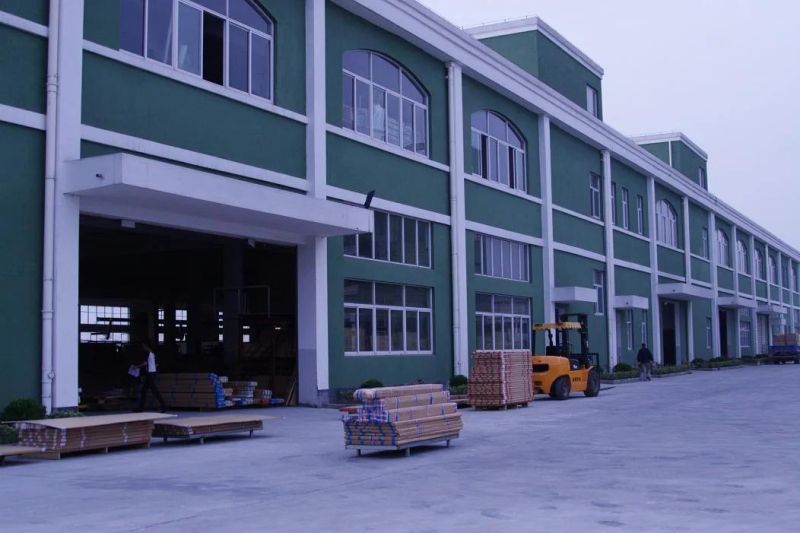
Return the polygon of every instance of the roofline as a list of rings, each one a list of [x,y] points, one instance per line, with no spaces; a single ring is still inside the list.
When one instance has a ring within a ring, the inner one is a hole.
[[[488,23],[462,29],[477,39],[483,39],[532,31],[538,31],[544,35],[598,77],[602,79],[604,75],[604,69],[587,55],[539,17],[535,16],[492,23]]]
[[[800,252],[784,241],[712,194],[658,158],[553,89],[537,78],[416,0],[331,0],[336,4],[401,37],[444,62],[453,62],[462,66],[464,72],[486,86],[533,112],[549,116],[553,123],[599,149],[609,150],[613,156],[679,194],[687,195],[692,202],[739,226],[743,230],[794,259],[800,262]]]
[[[684,143],[705,161],[708,162],[708,154],[682,132],[666,132],[664,133],[660,133],[634,136],[630,137],[633,141],[640,145],[662,142],[679,141]]]

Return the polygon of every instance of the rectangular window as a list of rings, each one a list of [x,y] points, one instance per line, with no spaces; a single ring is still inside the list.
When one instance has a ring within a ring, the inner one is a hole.
[[[120,24],[119,29],[120,49],[128,51],[138,55],[143,55],[144,41],[144,32],[145,0],[121,0],[120,5]]]
[[[147,57],[163,63],[172,65],[173,0],[148,0],[147,43]]]
[[[647,311],[642,312],[641,330],[640,332],[641,344],[648,344],[648,326]]]
[[[251,93],[266,99],[271,99],[272,75],[272,41],[252,33],[251,34]]]
[[[188,331],[188,309],[174,309],[174,314],[170,317],[172,320],[173,339],[175,343],[185,342]],[[165,318],[167,313],[164,307],[157,310],[157,323],[158,337],[157,342],[164,345],[166,338],[166,323]],[[246,337],[243,342],[249,342],[249,336]],[[249,328],[247,325],[242,328]]]
[[[709,259],[709,235],[707,227],[702,227],[702,245],[701,254],[704,259]]]
[[[249,31],[234,25],[229,25],[229,46],[228,50],[229,78],[229,86],[245,92],[249,92],[249,61],[250,54]],[[352,101],[348,107],[352,112]]]
[[[595,305],[595,315],[603,315],[605,312],[605,271],[595,270],[594,273],[594,285],[597,295],[597,302]]]
[[[740,321],[740,347],[747,348],[751,346],[751,323],[748,321]]]
[[[345,304],[344,320],[345,340],[345,352],[351,355],[431,354],[433,344],[433,325],[432,292],[429,288],[348,280],[344,281]]]
[[[130,307],[122,306],[80,305],[79,311],[80,317],[80,343],[130,343]]]
[[[356,130],[357,132],[369,135],[370,131],[370,85],[361,80],[356,80]]]
[[[712,320],[709,316],[706,319],[706,345],[707,349],[711,349],[712,347]]]
[[[423,108],[415,105],[415,132],[416,152],[421,155],[427,155],[428,150],[427,135],[427,111]]]
[[[354,257],[386,261],[430,268],[432,264],[432,226],[430,222],[418,220],[413,218],[376,211],[374,233],[365,233],[343,237],[343,247],[344,255]]]
[[[706,172],[704,168],[700,167],[698,170],[698,182],[700,186],[707,189],[707,183]]]
[[[527,298],[485,294],[478,293],[476,297],[476,345],[479,349],[488,350],[530,350],[530,330],[531,326],[530,311],[531,300]]]
[[[350,75],[345,73],[343,76],[343,127],[350,129],[355,129],[355,108],[354,97],[355,93],[354,86],[354,78]]]
[[[616,183],[612,181],[611,186],[611,207],[612,211],[611,214],[612,220],[612,224],[617,225],[617,214],[616,191]]]
[[[598,119],[600,115],[599,104],[598,91],[594,88],[588,85],[587,84],[586,91],[587,107],[587,111]]]
[[[633,350],[633,339],[634,335],[633,320],[633,310],[626,310],[625,314],[626,322],[626,346],[628,351]]]
[[[590,209],[592,217],[602,220],[603,216],[601,185],[601,178],[598,174],[590,173]]]
[[[203,56],[202,61],[203,79],[220,85],[224,85],[224,62],[225,20],[207,11],[203,13]]]
[[[530,280],[529,265],[529,258],[530,250],[529,245],[482,234],[475,234],[475,246],[476,254],[475,258],[476,274],[485,276],[526,282]]]
[[[628,207],[629,203],[629,193],[628,189],[623,187],[621,190],[622,194],[622,225],[624,229],[629,229],[629,211]]]
[[[642,195],[637,195],[637,233],[640,235],[644,235],[644,207],[643,209],[644,201]]]

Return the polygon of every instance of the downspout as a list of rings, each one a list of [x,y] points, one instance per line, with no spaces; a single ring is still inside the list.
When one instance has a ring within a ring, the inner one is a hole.
[[[60,0],[50,0],[49,9],[49,23],[46,92],[46,124],[44,206],[43,265],[42,308],[42,336],[41,403],[49,414],[53,408],[53,383],[54,377],[53,342],[54,304],[54,261],[55,233],[54,223],[57,146],[56,142],[58,79],[59,24]]]

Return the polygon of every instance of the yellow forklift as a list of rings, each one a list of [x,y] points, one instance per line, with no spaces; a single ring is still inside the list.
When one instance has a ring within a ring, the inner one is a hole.
[[[536,332],[546,332],[546,340],[545,355],[532,355],[532,381],[535,394],[549,394],[551,398],[558,400],[566,400],[572,392],[582,392],[588,397],[597,397],[600,391],[600,378],[597,368],[598,354],[589,352],[587,314],[566,314],[560,316],[557,323],[533,324],[533,343],[535,347]],[[578,334],[579,348],[577,352],[573,351],[569,335],[574,332]]]

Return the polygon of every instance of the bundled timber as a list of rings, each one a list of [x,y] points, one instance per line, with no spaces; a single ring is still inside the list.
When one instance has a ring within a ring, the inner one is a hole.
[[[198,438],[202,444],[205,438],[213,435],[248,432],[251,438],[254,431],[263,430],[263,421],[273,418],[255,415],[232,414],[181,418],[156,421],[153,435],[166,441],[171,438],[179,438],[183,439]]]
[[[36,454],[44,452],[44,448],[16,445],[0,445],[0,465],[2,465],[7,457],[17,457]]]
[[[232,393],[236,391],[228,381],[227,377],[211,373],[158,373],[156,377],[158,389],[170,409],[219,409],[233,405],[226,402],[226,389],[230,389]],[[149,394],[148,406],[156,406],[155,399]]]
[[[531,364],[530,353],[526,351],[488,351],[473,353],[473,364],[468,383],[468,402],[477,408],[500,408],[511,406],[527,405],[533,398],[533,392],[531,380]]]

